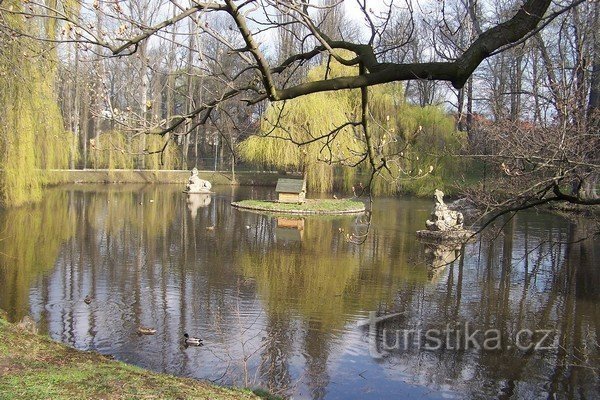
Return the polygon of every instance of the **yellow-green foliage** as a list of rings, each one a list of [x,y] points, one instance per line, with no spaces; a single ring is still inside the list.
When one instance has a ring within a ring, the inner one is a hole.
[[[67,167],[70,156],[70,134],[64,130],[62,118],[55,95],[54,85],[56,74],[55,53],[48,50],[48,46],[23,37],[18,38],[0,35],[3,43],[0,49],[0,188],[1,202],[5,205],[19,205],[29,201],[37,200],[41,197],[42,169]],[[5,14],[5,22],[16,30],[24,30],[32,33],[39,28],[24,22],[23,17]],[[6,7],[19,7],[21,2],[9,1]]]
[[[136,167],[136,161],[140,158],[139,151],[143,137],[139,135],[129,139],[125,133],[120,131],[111,131],[102,134],[94,141],[94,146],[91,150],[92,163],[96,168],[117,169],[132,169]],[[145,155],[145,169],[174,169],[180,164],[180,157],[177,149],[174,143],[169,143],[162,155],[162,165],[160,153]],[[156,151],[161,149],[164,145],[164,138],[156,135],[147,135],[145,138],[145,147],[150,151]]]
[[[413,193],[420,196],[428,196],[437,188],[447,191],[454,180],[464,169],[465,163],[456,157],[450,155],[458,153],[462,145],[466,140],[465,134],[456,131],[453,119],[437,106],[419,107],[405,103],[398,106],[387,122],[395,133],[397,140],[385,150],[389,154],[402,153],[397,162],[391,165],[392,176],[385,171],[375,179],[372,190],[376,194],[391,194],[399,192]],[[393,179],[399,175],[400,179]]]
[[[321,139],[303,146],[295,144],[310,141],[326,134],[345,123],[357,112],[354,92],[342,91],[318,93],[284,102],[271,104],[262,121],[260,135],[250,137],[239,145],[240,154],[247,160],[261,164],[265,164],[279,168],[300,170],[306,174],[309,191],[324,192],[331,190],[333,179],[333,163],[343,160],[349,163],[358,161],[356,154],[362,152],[364,147],[360,140],[360,133],[350,126],[343,128],[336,133],[332,146],[326,146],[326,139]],[[324,66],[311,70],[307,78],[312,81],[323,78]],[[332,62],[333,69],[329,76],[341,75],[344,70],[351,69]]]
[[[342,90],[305,96],[282,103],[270,104],[261,123],[261,134],[248,138],[239,145],[240,155],[248,161],[283,169],[301,170],[305,173],[310,191],[323,192],[332,190],[335,172],[342,176],[343,187],[347,189],[356,184],[357,175],[365,176],[369,174],[369,164],[365,161],[356,168],[347,167],[359,161],[360,157],[366,150],[362,128],[349,126],[339,131],[329,146],[324,138],[304,146],[294,144],[327,134],[337,127],[351,120],[358,121],[360,114],[360,90]],[[460,166],[455,160],[442,157],[445,153],[458,151],[463,137],[455,131],[453,119],[437,107],[419,107],[405,103],[401,83],[392,83],[369,88],[369,130],[372,136],[378,163],[383,156],[390,161],[390,172],[385,170],[374,180],[372,188],[375,194],[391,194],[406,190],[421,195],[429,194],[437,187],[443,188]],[[356,67],[345,67],[332,60],[327,71],[329,77],[357,75]],[[322,65],[308,72],[308,80],[313,81],[325,78],[327,65]],[[341,165],[334,171],[334,164]],[[427,175],[431,165],[434,169]]]
[[[406,212],[385,209],[385,213],[378,212],[375,216],[377,226],[390,232],[385,238],[370,236],[368,240],[378,240],[378,244],[366,243],[368,252],[352,252],[353,245],[344,242],[345,232],[352,232],[344,222],[314,218],[306,218],[302,241],[302,251],[294,250],[293,244],[286,246],[281,244],[270,247],[266,242],[236,254],[236,265],[240,265],[244,275],[256,280],[256,287],[268,315],[285,314],[298,315],[306,321],[319,321],[326,333],[340,328],[360,312],[373,309],[393,298],[399,285],[414,282],[425,282],[428,278],[426,268],[416,268],[404,259],[390,257],[390,251],[394,254],[404,254],[397,251],[416,251],[416,241],[409,235],[400,234],[396,227],[399,222],[411,224]],[[276,237],[289,229],[281,228],[274,233]]]
[[[0,291],[10,294],[2,299],[10,303],[0,304],[0,308],[13,309],[19,318],[29,313],[29,291],[31,283],[41,274],[53,268],[62,245],[74,235],[76,218],[75,210],[71,207],[67,207],[69,194],[65,191],[51,193],[41,202],[3,210],[0,217]]]
[[[94,194],[91,198],[86,216],[90,226],[99,231],[103,231],[116,236],[125,230],[130,229],[141,231],[149,240],[166,236],[170,225],[174,219],[178,204],[181,202],[180,190],[168,191],[155,185],[130,185],[125,188],[118,188],[108,185],[105,192],[100,193],[95,189]]]

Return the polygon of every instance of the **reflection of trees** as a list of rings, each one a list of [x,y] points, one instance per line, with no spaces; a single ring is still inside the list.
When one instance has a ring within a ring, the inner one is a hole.
[[[89,203],[86,208],[88,220],[92,228],[111,234],[117,234],[123,229],[138,229],[143,226],[143,232],[150,238],[166,234],[168,229],[172,224],[177,208],[175,204],[183,199],[173,188],[154,185],[128,185],[122,187],[110,186],[104,191],[87,193]],[[168,196],[160,195],[166,191],[171,195]]]
[[[292,378],[289,370],[289,366],[291,355],[293,349],[290,345],[293,341],[293,326],[288,315],[272,313],[268,315],[268,321],[265,330],[265,338],[266,344],[261,356],[260,373],[266,382],[266,387],[273,393],[289,390],[292,384]]]
[[[304,242],[282,242],[269,235],[263,236],[263,242],[240,256],[239,262],[245,275],[255,279],[258,292],[264,303],[269,321],[277,321],[279,325],[292,326],[295,313],[301,315],[305,326],[303,353],[306,360],[307,377],[314,398],[322,398],[328,383],[327,372],[327,361],[329,354],[328,336],[332,330],[341,328],[349,319],[349,315],[358,312],[357,304],[352,301],[359,286],[359,259],[345,252],[335,251],[344,244],[339,240],[339,231],[334,232],[331,221],[323,223],[317,220],[309,220],[305,226]],[[286,331],[269,327],[266,332],[268,345],[263,356],[267,358],[265,379],[271,388],[276,380],[283,378],[284,388],[289,388],[289,349],[293,348],[293,337]],[[330,251],[334,242],[339,243]],[[276,222],[270,221],[274,226]]]
[[[465,256],[450,266],[447,281],[439,284],[445,286],[445,291],[427,290],[422,299],[402,297],[396,307],[410,310],[408,320],[422,322],[421,328],[442,328],[449,324],[468,321],[474,329],[500,329],[503,338],[513,338],[520,329],[558,329],[558,346],[557,350],[535,351],[522,351],[515,348],[498,351],[454,351],[394,353],[389,361],[391,365],[402,364],[413,370],[414,382],[438,387],[453,379],[453,389],[479,397],[493,392],[502,398],[530,398],[542,392],[549,397],[593,397],[599,358],[597,339],[600,311],[596,305],[599,297],[598,285],[593,286],[587,282],[598,283],[597,252],[593,240],[581,241],[581,225],[567,225],[559,223],[556,218],[540,219],[528,213],[506,222],[501,237],[489,242],[482,241],[469,247]],[[411,328],[390,323],[388,329]]]
[[[428,279],[426,269],[411,266],[405,254],[418,250],[419,246],[412,235],[404,235],[393,228],[399,223],[414,224],[401,210],[389,208],[374,215],[375,227],[389,233],[370,235],[364,245],[354,245],[345,241],[346,233],[353,232],[353,218],[307,218],[304,224],[304,234],[301,241],[278,240],[277,236],[283,228],[275,229],[276,219],[268,216],[257,216],[256,235],[252,236],[252,246],[247,246],[237,259],[245,276],[255,280],[258,293],[264,304],[268,318],[277,322],[278,326],[293,326],[294,315],[299,315],[304,329],[302,351],[306,364],[305,379],[313,398],[324,398],[329,381],[328,364],[332,342],[345,325],[353,322],[366,311],[380,308],[392,302],[398,286],[419,286]],[[284,330],[267,328],[267,342],[278,344],[278,352],[267,345],[270,373],[264,374],[269,386],[273,385],[273,372],[277,370],[278,378],[287,377],[289,373],[282,364],[289,361],[287,351],[294,347],[293,336]]]
[[[597,303],[600,298],[599,284],[600,276],[597,266],[600,260],[597,249],[597,242],[590,240],[580,240],[587,235],[585,220],[581,219],[576,223],[571,223],[569,226],[564,260],[557,260],[559,267],[558,273],[561,278],[557,283],[557,290],[562,296],[562,303],[555,308],[563,314],[558,322],[560,333],[558,342],[559,346],[549,377],[549,391],[551,395],[566,394],[571,398],[578,396],[587,397],[594,397],[593,383],[597,378],[599,370],[600,360],[598,341],[600,314]],[[583,395],[587,390],[582,391],[582,387],[592,386],[592,391],[587,395]],[[588,382],[592,385],[581,385]]]
[[[149,368],[216,380],[223,376],[225,362],[232,365],[222,383],[240,384],[242,372],[237,363],[244,355],[239,343],[246,342],[250,374],[267,387],[290,395],[299,377],[313,398],[325,397],[329,383],[339,378],[335,364],[346,349],[358,350],[339,339],[365,332],[354,329],[354,322],[371,310],[407,312],[389,327],[408,328],[418,325],[439,327],[466,320],[478,328],[495,327],[511,337],[520,329],[559,328],[560,349],[543,353],[512,350],[497,352],[457,351],[395,353],[373,368],[387,368],[392,375],[398,372],[398,363],[415,383],[437,387],[452,382],[451,388],[474,396],[530,397],[542,388],[549,396],[592,395],[590,385],[597,381],[598,347],[600,280],[598,242],[581,241],[583,221],[568,225],[555,218],[541,218],[534,214],[518,214],[497,239],[469,244],[463,256],[443,269],[437,281],[429,281],[427,268],[416,263],[423,248],[414,235],[429,213],[429,202],[377,200],[371,231],[361,247],[347,242],[346,233],[352,233],[354,218],[306,218],[303,238],[281,240],[274,217],[231,210],[228,198],[218,195],[193,218],[179,187],[147,187],[141,186],[81,188],[49,190],[41,203],[0,213],[0,306],[18,318],[29,312],[46,323],[52,336],[79,347],[108,351]],[[179,349],[181,335],[183,331],[208,336],[209,345],[197,352]],[[151,338],[134,335],[138,324],[157,327],[159,332]],[[89,306],[82,301],[87,293],[95,299]],[[252,324],[250,332],[239,333]]]
[[[308,320],[315,319],[322,321],[325,333],[340,328],[349,321],[353,321],[356,316],[374,308],[392,298],[398,283],[423,282],[427,279],[427,272],[421,268],[416,268],[409,264],[405,254],[420,248],[413,236],[393,234],[369,236],[364,246],[353,245],[345,241],[345,233],[352,231],[352,218],[334,219],[308,218],[305,223],[305,231],[303,241],[278,243],[274,234],[257,235],[252,247],[248,247],[240,256],[239,262],[246,276],[255,278],[258,290],[266,303],[267,309],[277,313],[284,310],[298,313]],[[377,229],[387,230],[399,222],[395,210],[386,210],[385,214],[375,216]],[[274,225],[270,218],[262,215],[262,225]]]
[[[267,309],[275,313],[279,313],[283,311],[292,312],[297,312],[309,319],[316,318],[323,321],[326,328],[339,327],[346,321],[350,305],[349,300],[344,300],[344,296],[352,296],[357,285],[358,273],[358,261],[351,257],[333,257],[308,255],[301,252],[291,253],[274,249],[269,254],[254,256],[246,254],[239,260],[246,275],[256,278],[258,290],[263,296]]]
[[[0,297],[0,308],[7,310],[13,319],[19,319],[29,313],[29,288],[34,279],[41,274],[53,268],[62,245],[74,234],[74,223],[76,219],[76,211],[69,203],[72,194],[62,191],[53,191],[48,193],[46,199],[41,203],[3,210],[0,216],[0,290],[4,295]]]
[[[330,379],[328,371],[328,361],[331,351],[331,347],[330,343],[333,338],[330,332],[323,329],[323,322],[312,320],[307,323],[306,333],[304,339],[304,355],[306,362],[307,384],[313,399],[321,399],[325,397]]]

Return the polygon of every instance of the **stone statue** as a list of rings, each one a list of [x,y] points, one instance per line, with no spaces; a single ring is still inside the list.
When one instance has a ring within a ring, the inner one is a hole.
[[[470,240],[475,234],[474,230],[464,229],[464,218],[461,212],[450,210],[443,200],[444,194],[441,190],[436,189],[434,193],[435,204],[430,217],[426,222],[426,229],[417,231],[417,236],[425,245],[425,260],[429,270],[430,279],[434,279],[443,267],[455,261],[460,254],[463,245]]]
[[[443,201],[444,193],[436,188],[434,193],[435,205],[431,215],[430,219],[426,221],[426,226],[429,231],[458,231],[463,230],[464,217],[462,213],[450,210]]]
[[[192,168],[191,175],[186,186],[185,193],[210,193],[212,185],[209,181],[203,180],[198,176],[198,172],[197,168]]]

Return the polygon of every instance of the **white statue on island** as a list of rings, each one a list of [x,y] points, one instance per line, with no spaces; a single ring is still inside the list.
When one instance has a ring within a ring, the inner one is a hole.
[[[193,168],[186,187],[185,193],[191,194],[200,193],[211,193],[211,189],[212,185],[209,181],[201,179],[198,175],[198,171],[197,168]]]
[[[451,211],[443,201],[444,193],[437,188],[434,193],[435,205],[431,215],[430,219],[426,221],[426,226],[429,231],[452,231],[463,230],[464,217],[462,213],[457,211]]]

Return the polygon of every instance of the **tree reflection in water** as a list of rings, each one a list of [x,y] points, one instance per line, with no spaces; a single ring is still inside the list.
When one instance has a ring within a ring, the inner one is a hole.
[[[429,213],[429,201],[377,199],[370,232],[362,246],[347,242],[345,235],[354,231],[354,217],[285,219],[233,210],[228,203],[241,198],[268,196],[268,190],[255,189],[223,190],[196,207],[174,186],[73,186],[48,190],[42,204],[3,211],[0,215],[0,307],[8,310],[13,320],[30,313],[52,337],[79,348],[94,349],[155,370],[238,385],[263,386],[282,394],[316,398],[336,397],[377,398],[399,393],[434,398],[442,396],[515,398],[539,396],[593,397],[597,386],[599,303],[598,241],[585,240],[585,223],[546,215],[525,212],[506,222],[500,237],[472,242],[457,259],[429,252],[414,238]],[[379,361],[368,356],[368,332],[355,324],[370,313],[402,312],[402,316],[378,325],[378,330],[437,327],[468,322],[477,329],[498,328],[504,337],[512,337],[521,329],[558,329],[558,349],[540,352],[509,349],[498,351],[426,351],[416,348],[391,352]],[[184,349],[180,337],[185,331],[205,337],[206,347]],[[134,333],[139,325],[156,327],[157,335],[140,337]],[[89,305],[82,302],[87,294],[94,299]],[[435,271],[427,268],[433,254]]]

